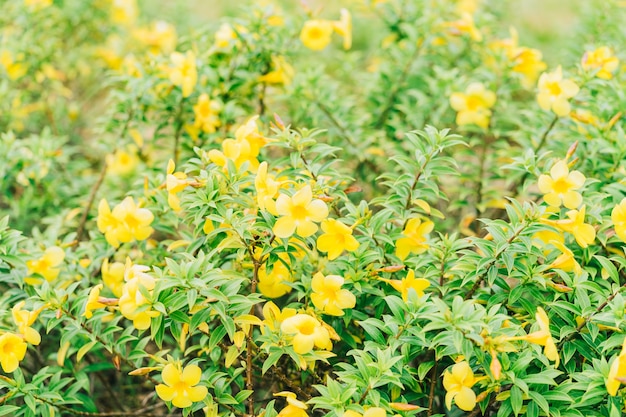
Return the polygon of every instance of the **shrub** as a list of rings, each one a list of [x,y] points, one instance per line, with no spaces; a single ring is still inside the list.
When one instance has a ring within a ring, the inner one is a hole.
[[[134,0],[23,0],[4,4],[0,18],[1,163],[0,240],[0,415],[39,416],[208,415],[303,417],[310,414],[340,417],[425,416],[620,416],[625,407],[622,383],[626,383],[625,297],[626,186],[625,87],[623,60],[623,1],[585,2],[571,47],[546,63],[540,49],[524,45],[515,29],[507,31],[505,2],[400,0],[352,2],[344,8],[282,7],[267,1],[245,6],[237,16],[197,28],[145,21]]]

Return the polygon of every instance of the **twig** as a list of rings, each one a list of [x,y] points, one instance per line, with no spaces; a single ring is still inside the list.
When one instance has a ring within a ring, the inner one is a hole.
[[[352,147],[356,147],[356,144],[353,137],[352,137],[347,128],[340,123],[327,106],[317,100],[313,101],[331,122],[340,132],[342,137],[346,139],[346,140]]]
[[[97,181],[92,188],[88,202],[81,216],[80,222],[77,230],[76,237],[73,243],[73,247],[77,247],[83,236],[87,218],[92,206],[98,191],[102,184],[106,175],[108,168],[106,161],[104,161],[100,174]]]
[[[414,62],[419,56],[422,49],[421,45],[416,47],[413,53],[404,67],[398,79],[395,83],[395,86],[389,96],[386,104],[377,121],[374,126],[375,129],[379,129],[383,126],[386,121],[388,116],[394,105],[395,100],[408,76],[411,68]],[[425,40],[422,45],[426,43]]]
[[[428,407],[427,416],[432,416],[434,412],[434,404],[435,390],[437,382],[437,370],[438,364],[435,352],[435,360],[430,379],[430,390],[428,400]]]

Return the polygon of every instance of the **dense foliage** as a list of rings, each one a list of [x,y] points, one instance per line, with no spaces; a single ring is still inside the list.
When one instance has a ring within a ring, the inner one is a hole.
[[[177,415],[294,417],[469,416],[620,416],[625,409],[626,359],[626,299],[626,133],[625,2],[615,0],[585,1],[569,47],[554,61],[523,41],[525,35],[502,24],[509,2],[482,0],[361,0],[321,9],[312,2],[280,5],[267,0],[242,5],[237,16],[195,27],[178,27],[164,20],[147,21],[134,0],[19,0],[1,3],[0,23],[0,416],[138,416]]]

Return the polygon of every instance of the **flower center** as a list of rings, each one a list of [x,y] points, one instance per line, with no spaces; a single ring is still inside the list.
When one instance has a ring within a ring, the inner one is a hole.
[[[566,178],[560,178],[553,182],[553,188],[554,192],[558,194],[562,194],[568,192],[570,189],[570,185]]]
[[[322,38],[323,34],[323,33],[320,29],[315,27],[315,28],[310,29],[309,34],[310,37],[314,39],[318,39]]]
[[[314,333],[315,327],[315,323],[307,321],[308,322],[301,323],[299,327],[298,328],[299,332],[304,335],[311,335]]]
[[[559,83],[557,82],[548,82],[546,85],[547,90],[549,91],[550,95],[556,96],[560,95],[562,91]]]
[[[303,221],[307,219],[308,217],[308,211],[304,205],[294,205],[291,210],[291,214],[295,221]]]
[[[467,109],[471,111],[475,111],[484,106],[483,105],[481,98],[473,95],[469,96],[468,96],[466,104],[467,105]]]

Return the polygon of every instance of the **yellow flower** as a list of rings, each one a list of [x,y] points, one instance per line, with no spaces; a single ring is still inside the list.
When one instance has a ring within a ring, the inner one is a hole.
[[[474,20],[471,14],[467,13],[461,13],[461,19],[454,21],[445,23],[444,26],[447,27],[452,35],[459,36],[465,34],[469,35],[472,40],[479,42],[482,40],[482,35],[475,25]]]
[[[582,203],[582,198],[581,194],[575,191],[579,189],[583,186],[586,179],[584,175],[578,171],[574,171],[570,172],[566,160],[560,160],[550,169],[550,175],[542,174],[538,180],[538,186],[540,190],[544,195],[544,201],[549,205],[553,207],[560,207],[562,203],[566,208],[575,209]]]
[[[255,170],[257,169],[259,164],[257,158],[258,153],[254,154],[249,142],[246,140],[227,139],[222,142],[222,151],[214,149],[208,152],[208,156],[211,161],[217,165],[226,169],[228,160],[232,161],[237,169],[240,169],[246,162],[249,164],[248,169]]]
[[[92,310],[104,308],[106,307],[106,304],[100,303],[99,300],[100,296],[100,292],[103,288],[103,284],[98,284],[91,289],[85,306],[85,309],[82,315],[89,320],[93,315]]]
[[[295,352],[301,354],[305,354],[309,352],[315,347],[328,350],[332,349],[332,343],[327,329],[315,318],[306,314],[298,314],[285,319],[281,324],[281,331],[286,334],[293,335],[292,344]]]
[[[20,361],[24,359],[27,348],[26,342],[19,336],[12,333],[5,333],[0,336],[0,365],[5,373],[9,373],[15,371],[18,367]]]
[[[569,114],[571,107],[568,99],[573,97],[579,92],[579,88],[571,79],[563,79],[561,66],[558,66],[556,70],[550,73],[542,73],[538,82],[538,91],[537,100],[540,107],[544,110],[552,110],[558,116],[562,117]]]
[[[267,265],[263,264],[259,269],[258,274],[259,283],[258,287],[260,292],[267,297],[272,298],[277,298],[291,292],[292,288],[284,282],[293,282],[294,279],[289,268],[282,261],[276,261],[273,265],[270,273],[267,273]]]
[[[539,330],[524,336],[510,338],[509,340],[522,340],[527,342],[544,346],[544,355],[551,361],[555,361],[555,366],[558,367],[560,360],[556,346],[550,332],[549,325],[549,319],[545,311],[540,307],[538,307],[535,318],[539,326]]]
[[[175,165],[174,160],[170,159],[167,166],[166,173],[166,189],[168,193],[168,205],[175,211],[181,211],[180,200],[176,194],[180,192],[189,184],[186,173],[180,172],[175,172]]]
[[[195,117],[194,126],[206,133],[214,133],[217,127],[221,126],[221,122],[218,115],[220,107],[217,101],[211,101],[207,93],[204,93],[199,96],[197,103],[193,107]]]
[[[356,297],[348,290],[340,288],[344,282],[344,277],[333,275],[324,276],[320,271],[314,275],[311,285],[313,292],[311,295],[311,300],[315,306],[325,314],[336,316],[344,316],[344,309],[353,308],[356,303]]]
[[[467,362],[463,361],[453,365],[451,370],[445,370],[443,378],[443,384],[446,391],[446,395],[445,399],[446,407],[450,410],[452,407],[452,401],[454,400],[456,405],[462,410],[467,411],[473,410],[476,404],[476,396],[471,388],[476,382],[473,371]]]
[[[3,49],[0,53],[0,66],[3,66],[10,80],[15,80],[25,75],[27,71],[27,67],[23,64],[19,62],[16,62],[11,52]]]
[[[350,12],[346,9],[342,8],[340,11],[340,20],[332,22],[333,27],[334,31],[338,33],[343,39],[343,48],[346,50],[350,49],[352,45],[352,18]]]
[[[427,236],[434,228],[434,224],[430,221],[426,221],[422,222],[419,218],[413,218],[408,220],[402,234],[404,237],[400,238],[396,243],[396,249],[395,254],[402,260],[406,259],[409,254],[412,253],[419,254],[424,252],[428,249]]]
[[[167,364],[162,371],[162,376],[163,384],[156,385],[156,391],[159,397],[165,401],[171,401],[174,406],[180,408],[190,407],[193,403],[202,401],[208,395],[208,389],[204,386],[198,385],[203,374],[197,365],[188,365],[182,371],[176,366],[172,364]]]
[[[154,218],[153,214],[147,209],[138,207],[135,203],[132,197],[126,197],[122,202],[114,207],[112,212],[105,198],[101,200],[98,209],[97,227],[104,234],[107,242],[116,248],[122,243],[127,243],[136,240],[145,240],[152,234],[153,230],[150,226]]]
[[[115,153],[107,155],[105,159],[106,161],[108,171],[116,175],[122,176],[126,176],[133,172],[139,163],[139,159],[135,151],[131,146],[128,150],[118,149]]]
[[[542,61],[542,52],[536,49],[524,47],[521,47],[516,49],[514,57],[512,58],[513,64],[512,71],[523,75],[522,84],[525,88],[531,88],[537,80],[538,75],[547,68],[546,64]]]
[[[176,45],[177,37],[176,30],[174,26],[164,21],[156,21],[148,28],[135,29],[133,32],[134,37],[149,48],[148,50],[151,54],[156,55],[160,53],[167,54],[171,53],[174,49]]]
[[[39,10],[48,7],[52,4],[52,0],[24,0],[24,4],[28,7],[30,7],[34,9],[35,10]]]
[[[321,200],[312,198],[312,191],[310,185],[306,185],[291,197],[284,194],[280,194],[276,202],[276,213],[281,216],[276,222],[273,228],[274,234],[280,238],[287,238],[291,236],[296,232],[302,237],[307,237],[312,235],[319,229],[315,222],[320,222],[328,216],[328,209],[325,203]]]
[[[197,79],[196,58],[194,52],[190,50],[184,54],[177,52],[171,53],[170,58],[174,66],[170,69],[169,78],[173,84],[182,88],[182,96],[187,97],[191,95],[197,83]]]
[[[317,249],[323,252],[328,252],[328,259],[332,260],[336,258],[345,250],[351,252],[356,250],[359,246],[359,244],[352,234],[352,229],[336,219],[326,219],[321,224],[321,228],[324,233],[317,238]]]
[[[259,165],[255,179],[255,187],[257,195],[257,202],[260,210],[266,210],[273,214],[276,214],[276,207],[274,198],[278,192],[279,184],[275,179],[273,175],[268,174],[268,163],[264,161]]]
[[[259,154],[261,148],[267,144],[271,140],[261,135],[257,123],[259,116],[257,115],[250,118],[235,131],[235,139],[239,141],[245,141],[249,143],[251,155],[256,158]]]
[[[223,23],[218,30],[215,35],[215,47],[219,49],[226,49],[230,47],[233,43],[233,41],[237,39],[237,34],[229,24]]]
[[[305,46],[310,49],[316,51],[324,50],[332,40],[333,26],[333,22],[326,20],[308,20],[304,25],[300,34],[300,39]]]
[[[26,262],[29,275],[37,274],[44,278],[48,282],[52,281],[57,278],[60,272],[60,268],[59,266],[63,261],[65,257],[65,252],[59,247],[53,246],[46,249],[42,257],[35,260],[30,260]],[[41,278],[33,277],[25,278],[25,282],[31,285],[35,285],[42,282]]]
[[[270,301],[265,303],[262,310],[264,319],[263,322],[271,331],[277,331],[280,327],[283,321],[288,318],[296,315],[297,311],[292,308],[285,308],[281,311],[273,302]]]
[[[292,66],[287,62],[283,56],[272,56],[272,67],[273,69],[266,74],[259,77],[259,82],[263,82],[268,84],[285,85],[290,84],[293,78],[294,74],[294,70]]]
[[[617,391],[622,383],[626,382],[626,338],[623,343],[621,352],[613,361],[611,365],[609,373],[608,378],[605,382],[607,390],[609,395],[613,396],[617,395]]]
[[[282,396],[286,398],[287,405],[278,413],[278,417],[309,417],[306,411],[308,407],[306,404],[298,400],[295,394],[291,392],[284,391],[279,393],[274,394],[274,396]]]
[[[550,244],[551,244],[561,251],[561,255],[560,255],[548,266],[551,268],[560,269],[566,272],[574,272],[577,276],[581,274],[582,270],[581,266],[576,260],[572,251],[568,248],[561,242],[557,241],[551,241]]]
[[[160,312],[152,310],[152,306],[144,307],[150,303],[139,290],[143,288],[152,296],[156,282],[155,279],[146,273],[150,268],[142,265],[131,265],[129,260],[125,270],[125,276],[126,282],[122,290],[122,294],[119,300],[119,308],[123,316],[132,321],[136,329],[140,330],[144,330],[150,327],[152,318],[159,316]]]
[[[615,232],[621,240],[626,242],[626,198],[624,198],[619,204],[614,207],[611,213],[611,218],[614,226]]]
[[[41,335],[33,328],[31,326],[35,321],[44,307],[34,311],[22,310],[26,302],[21,301],[12,308],[12,316],[20,334],[22,335],[25,341],[33,345],[39,345],[41,341]]]
[[[495,93],[485,89],[482,83],[471,83],[463,93],[455,92],[450,97],[450,102],[451,106],[457,113],[456,122],[459,126],[469,124],[475,124],[484,128],[488,127],[491,110],[488,110],[495,104],[496,98]]]
[[[599,78],[608,80],[612,78],[619,65],[619,59],[615,57],[610,48],[604,46],[592,51],[586,51],[581,59],[582,68],[587,71],[597,71],[595,75]]]
[[[545,223],[549,224],[573,235],[577,242],[582,248],[586,248],[590,244],[594,242],[596,234],[594,227],[589,224],[584,223],[586,207],[583,205],[580,210],[571,210],[566,213],[567,219],[559,220],[540,220]]]
[[[409,270],[406,277],[401,280],[396,280],[380,279],[383,281],[391,285],[395,289],[400,292],[404,301],[408,301],[409,290],[412,289],[415,291],[418,297],[422,297],[424,294],[424,290],[430,286],[430,283],[427,279],[421,278],[416,279],[414,270]]]
[[[137,7],[136,0],[113,0],[112,5],[111,16],[111,20],[115,23],[117,23],[131,26],[135,21],[137,17],[138,13]]]
[[[119,262],[115,262],[109,265],[108,259],[105,259],[102,264],[101,270],[102,278],[104,283],[113,293],[117,297],[121,297],[124,283],[125,264]]]

